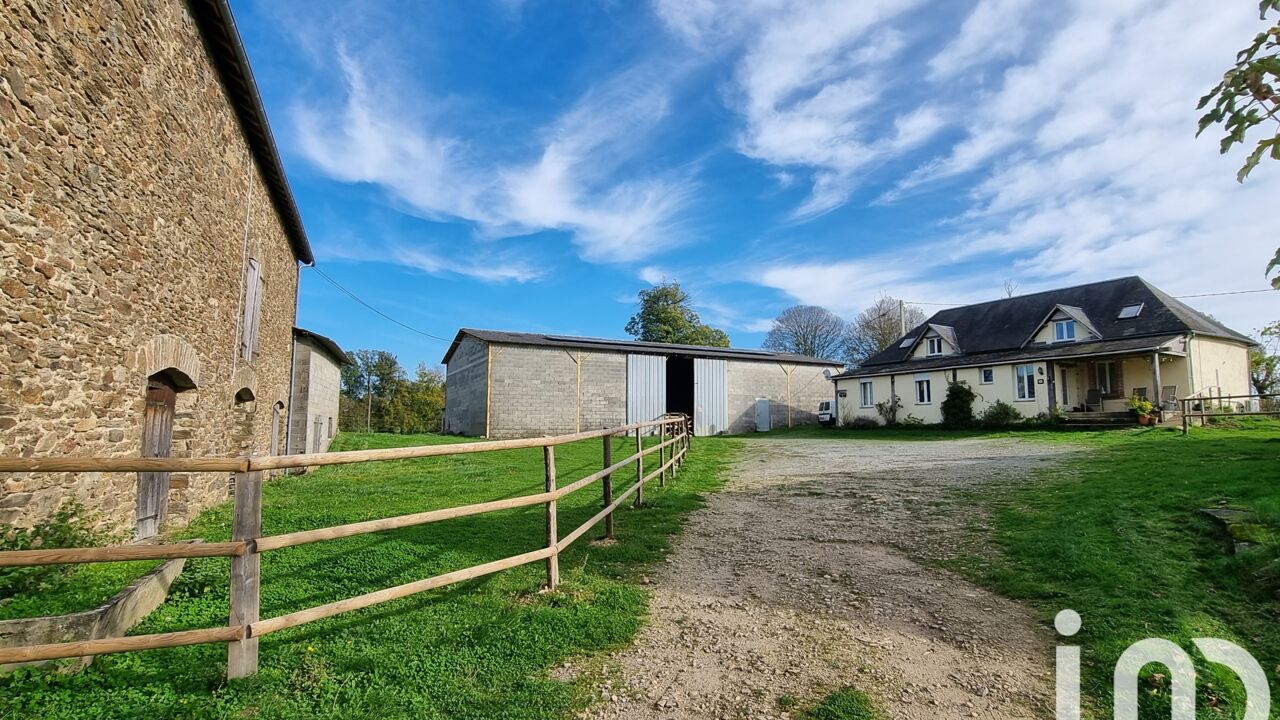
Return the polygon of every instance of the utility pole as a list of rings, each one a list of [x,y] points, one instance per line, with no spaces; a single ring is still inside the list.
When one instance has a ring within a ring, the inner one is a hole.
[[[898,302],[900,325],[900,333],[899,337],[905,336],[907,331],[905,312],[905,301],[900,299]]]
[[[367,403],[366,430],[367,433],[371,432],[371,402],[372,398],[371,387],[371,367],[366,367],[366,399]]]

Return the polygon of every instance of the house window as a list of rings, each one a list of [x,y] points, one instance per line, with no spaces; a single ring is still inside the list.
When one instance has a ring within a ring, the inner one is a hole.
[[[1054,330],[1055,342],[1074,341],[1076,338],[1076,325],[1074,320],[1060,320],[1054,322]]]
[[[1016,396],[1018,400],[1035,400],[1035,366],[1032,364],[1020,365],[1015,367],[1016,387]]]
[[[874,402],[873,385],[872,381],[862,381],[860,384],[860,407],[865,408],[869,408],[874,406]]]
[[[1138,317],[1144,307],[1143,303],[1125,305],[1120,311],[1118,315],[1118,319],[1130,319]]]
[[[245,292],[242,322],[240,355],[244,360],[252,361],[256,359],[259,353],[259,328],[262,298],[265,293],[265,280],[262,276],[260,264],[256,259],[250,258],[245,270]]]
[[[931,356],[940,355],[943,353],[943,340],[939,337],[929,337],[927,340],[927,354]]]
[[[931,404],[931,380],[915,380],[916,404]]]
[[[980,384],[994,384],[994,369],[989,367],[980,369]]]
[[[1110,395],[1113,391],[1113,385],[1112,380],[1114,363],[1110,361],[1104,361],[1096,363],[1097,381],[1097,386],[1101,395]]]

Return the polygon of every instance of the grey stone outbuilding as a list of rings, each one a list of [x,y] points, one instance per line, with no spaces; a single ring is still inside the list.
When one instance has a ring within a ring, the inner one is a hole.
[[[341,366],[351,363],[349,356],[330,338],[297,327],[293,329],[294,341],[292,395],[290,406],[288,454],[325,452],[337,431],[341,377]]]
[[[771,428],[817,422],[818,403],[834,396],[830,376],[842,369],[838,361],[760,350],[681,345],[462,328],[442,360],[447,368],[445,432],[464,435],[507,438],[562,434],[653,419],[671,411],[693,416],[696,435],[750,432],[757,429],[757,411],[766,399]]]

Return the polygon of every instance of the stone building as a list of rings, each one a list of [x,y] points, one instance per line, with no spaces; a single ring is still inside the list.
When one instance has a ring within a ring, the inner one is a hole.
[[[280,452],[289,387],[299,265],[313,260],[234,22],[224,0],[164,2],[94,0],[74,3],[44,2],[6,3],[0,21],[0,275],[0,455],[231,456]],[[29,524],[46,517],[68,498],[79,501],[105,525],[133,528],[140,537],[152,534],[167,519],[178,523],[227,498],[231,477],[217,474],[31,474],[3,476],[0,523]]]
[[[326,452],[337,430],[341,381],[341,366],[352,362],[343,350],[330,338],[299,328],[294,328],[293,377],[287,445],[289,454]]]
[[[695,434],[745,433],[756,429],[760,399],[766,399],[771,428],[817,422],[818,403],[832,399],[833,389],[828,377],[842,368],[840,362],[763,350],[735,349],[481,330],[461,329],[442,361],[447,366],[445,432],[501,438],[562,434],[653,419],[667,412],[682,412],[694,418]]]

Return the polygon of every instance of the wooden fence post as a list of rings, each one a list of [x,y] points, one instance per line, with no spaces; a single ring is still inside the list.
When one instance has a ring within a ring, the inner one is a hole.
[[[613,503],[612,473],[606,473],[602,479],[603,493],[603,503],[602,507],[607,508]],[[608,469],[612,464],[612,435],[605,434],[603,438],[603,467]],[[614,516],[612,511],[605,516],[605,539],[614,539]]]
[[[233,556],[231,560],[229,625],[234,628],[245,627],[260,620],[260,558],[255,541],[260,537],[262,526],[261,471],[235,473],[232,540],[247,542],[246,552],[241,556]],[[232,679],[255,675],[258,668],[258,637],[246,637],[228,644],[227,678]]]
[[[547,559],[548,589],[555,590],[558,586],[560,581],[558,561],[558,553],[555,549],[558,541],[557,520],[557,504],[555,500],[549,500],[546,506],[546,523],[547,547],[552,549],[552,553]],[[556,490],[556,471],[554,451],[554,446],[548,444],[544,449],[546,481],[545,486],[546,492],[552,492]]]
[[[666,448],[660,447],[658,460],[660,471],[659,487],[665,487],[667,476],[666,463],[667,453]],[[659,426],[659,442],[660,446],[666,441],[666,430],[667,426],[665,418]]]
[[[643,503],[643,493],[644,461],[642,453],[642,429],[637,428],[635,432],[635,437],[637,445],[636,478],[637,485],[636,492],[636,497],[634,504],[634,508],[640,508]]]

